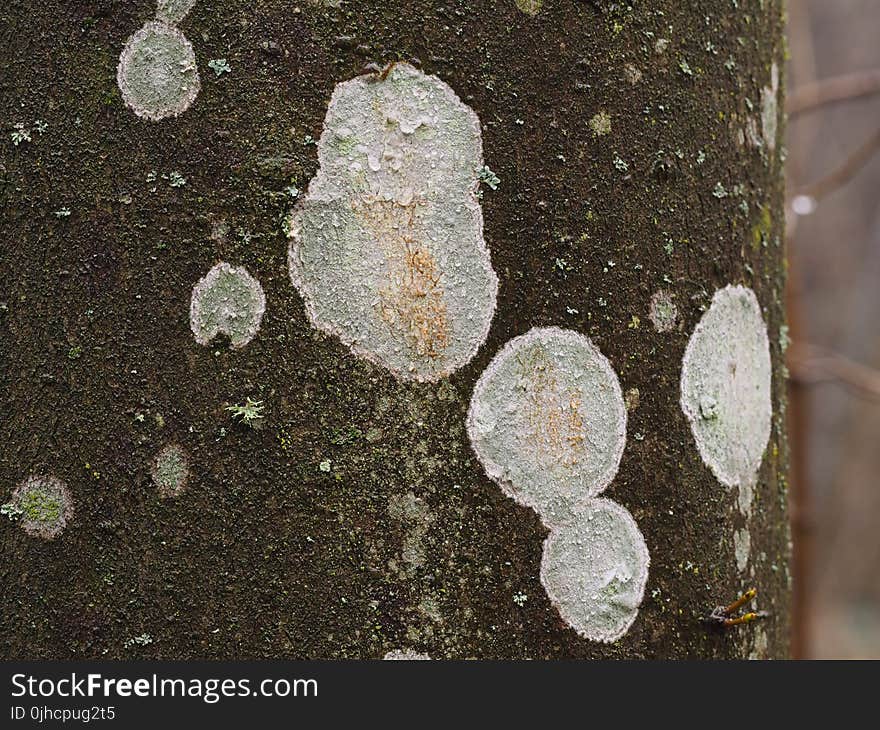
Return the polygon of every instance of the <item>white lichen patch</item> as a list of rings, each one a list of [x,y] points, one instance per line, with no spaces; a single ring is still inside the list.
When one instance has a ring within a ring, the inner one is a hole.
[[[625,443],[626,411],[620,383],[611,365],[589,338],[573,331],[550,327],[533,329],[525,335],[512,339],[494,358],[475,386],[467,420],[467,429],[473,448],[490,477],[513,499],[536,510],[548,527],[566,522],[580,503],[600,493],[610,482],[617,471]]]
[[[771,363],[767,331],[755,293],[743,286],[728,286],[715,293],[711,305],[695,328],[684,354],[681,377],[681,407],[690,424],[701,457],[723,485],[741,488],[740,508],[747,513],[752,489],[770,435],[772,410],[771,397]]]
[[[158,0],[156,16],[158,20],[162,21],[170,25],[178,25],[196,4],[196,0]]]
[[[540,574],[542,584],[564,620],[582,636],[595,641],[612,642],[624,635],[635,620],[643,597],[648,575],[649,556],[645,540],[628,510],[609,500],[597,498],[585,504],[574,519],[563,526],[553,529],[545,542]]]
[[[156,457],[153,463],[151,471],[151,477],[159,492],[161,498],[171,498],[179,496],[184,489],[190,473],[187,455],[183,448],[176,444],[169,444]]]
[[[21,527],[29,535],[49,540],[56,538],[73,518],[74,511],[72,498],[65,484],[53,476],[32,475],[23,481],[13,492],[11,501],[6,511],[17,518]]]
[[[736,531],[733,536],[734,550],[737,568],[740,572],[744,571],[747,565],[750,554],[751,544],[751,540],[749,530],[744,528]]]
[[[239,348],[251,341],[258,331],[265,309],[265,296],[260,283],[243,267],[237,267],[221,261],[211,269],[193,288],[190,310],[190,326],[197,342],[202,345],[208,345],[218,334],[223,333],[228,337],[233,348]]]
[[[671,331],[677,326],[679,313],[677,307],[671,294],[664,290],[659,290],[651,297],[649,309],[649,317],[657,332],[663,333]]]
[[[186,111],[199,93],[200,83],[194,51],[189,41],[178,29],[159,20],[148,22],[129,38],[121,54],[117,71],[117,80],[125,104],[141,117],[155,121],[178,115]]]
[[[480,125],[475,113],[441,80],[400,62],[380,75],[368,75],[338,84],[331,98],[318,147],[319,171],[289,219],[291,279],[302,295],[309,318],[317,328],[339,337],[354,353],[390,370],[399,378],[426,381],[440,379],[470,361],[486,338],[495,308],[498,282],[483,237],[483,217],[477,196],[478,170],[483,167]]]
[[[420,660],[431,660],[431,657],[426,653],[422,653],[409,649],[402,650],[393,650],[386,653],[383,658],[385,660],[411,661]]]
[[[761,108],[762,131],[765,144],[770,151],[775,150],[778,125],[779,70],[775,61],[770,68],[770,85],[762,89]]]

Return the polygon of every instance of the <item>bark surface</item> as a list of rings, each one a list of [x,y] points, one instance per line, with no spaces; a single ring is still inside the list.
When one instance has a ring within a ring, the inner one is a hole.
[[[12,520],[0,519],[0,653],[5,658],[380,658],[390,650],[415,650],[439,658],[645,658],[783,656],[787,653],[789,584],[784,379],[784,273],[780,125],[761,112],[773,65],[783,66],[783,12],[777,0],[612,3],[579,1],[316,2],[200,0],[177,25],[193,46],[202,85],[193,105],[180,116],[156,122],[140,118],[122,103],[116,64],[128,38],[156,14],[154,0],[14,0],[0,8],[3,244],[0,248],[0,502],[33,473],[64,481],[74,501],[74,516],[54,541],[31,536]],[[390,61],[406,61],[444,80],[480,117],[485,161],[501,180],[497,190],[484,187],[485,237],[499,281],[498,305],[487,341],[468,365],[436,383],[402,382],[312,327],[289,277],[283,219],[294,204],[287,187],[305,188],[317,171],[316,141],[335,85]],[[474,383],[502,345],[533,327],[554,325],[586,334],[610,360],[629,402],[627,440],[618,474],[603,495],[627,508],[644,534],[651,560],[645,597],[633,626],[613,645],[582,639],[561,619],[539,580],[545,529],[536,513],[504,496],[477,461],[464,428]],[[754,289],[767,324],[773,365],[773,421],[749,520],[701,459],[678,399],[682,359],[689,336],[716,290],[732,283]],[[247,268],[265,291],[266,309],[258,335],[244,347],[196,344],[188,324],[192,286],[221,259]],[[710,628],[699,619],[754,585],[768,620],[724,631]],[[155,457],[171,443],[188,454],[189,476],[180,496],[163,500],[150,475]],[[651,298],[662,289],[679,314],[668,331],[658,332],[650,317]],[[265,404],[260,429],[236,423],[225,408],[251,398]],[[748,567],[738,570],[733,535],[747,528],[751,538]],[[32,139],[11,141],[20,122]],[[208,65],[226,58],[228,73]]]

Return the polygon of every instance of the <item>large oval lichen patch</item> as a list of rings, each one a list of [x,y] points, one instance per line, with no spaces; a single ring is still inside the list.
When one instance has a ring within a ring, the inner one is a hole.
[[[479,120],[445,83],[406,64],[396,64],[384,76],[363,76],[337,85],[330,102],[318,148],[320,170],[309,186],[308,194],[291,215],[289,263],[292,280],[304,299],[307,313],[314,325],[340,338],[356,354],[385,367],[403,379],[436,380],[469,362],[486,337],[495,307],[497,282],[483,238],[483,219],[477,196],[477,170],[483,165]]]
[[[771,431],[771,361],[767,333],[758,302],[752,290],[741,286],[728,286],[715,293],[711,305],[695,328],[685,351],[681,376],[681,406],[690,424],[700,455],[719,481],[728,486],[746,487],[751,484],[760,465]]]

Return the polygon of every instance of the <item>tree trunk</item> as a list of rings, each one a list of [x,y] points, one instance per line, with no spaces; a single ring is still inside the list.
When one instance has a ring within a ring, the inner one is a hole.
[[[342,2],[137,0],[13,1],[2,8],[4,240],[0,273],[2,381],[2,654],[4,658],[375,658],[409,652],[440,658],[682,658],[780,657],[787,655],[789,590],[784,370],[785,327],[781,124],[782,10],[779,0],[623,3],[552,0]],[[751,587],[757,600],[737,612],[703,620]],[[756,606],[769,616],[727,628],[722,622]]]

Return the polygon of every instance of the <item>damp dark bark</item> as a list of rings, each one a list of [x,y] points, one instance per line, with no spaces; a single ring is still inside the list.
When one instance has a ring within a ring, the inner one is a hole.
[[[436,658],[724,658],[787,655],[789,594],[784,369],[782,146],[762,139],[762,93],[784,54],[782,8],[777,0],[620,3],[546,0],[536,16],[521,13],[514,0],[329,4],[280,0],[199,2],[178,26],[194,47],[202,88],[186,113],[157,123],[139,118],[123,104],[115,74],[127,38],[156,14],[152,0],[13,1],[0,8],[3,244],[0,248],[0,502],[32,473],[52,475],[67,484],[75,503],[75,517],[54,541],[37,539],[0,517],[0,653],[5,658],[379,658],[395,648],[425,652]],[[487,341],[469,364],[438,384],[402,383],[311,326],[288,274],[283,218],[293,204],[289,186],[304,190],[317,168],[315,144],[335,84],[393,61],[407,61],[447,82],[481,119],[485,161],[501,181],[496,191],[484,187],[485,237],[499,281],[498,305]],[[611,361],[630,400],[626,448],[616,478],[605,493],[633,514],[651,551],[650,573],[639,615],[626,635],[610,646],[582,639],[561,620],[538,579],[545,529],[535,513],[512,502],[486,475],[469,445],[464,420],[475,381],[505,341],[546,324],[587,334]],[[721,486],[701,460],[678,400],[681,359],[690,333],[717,288],[738,283],[755,290],[768,327],[773,363],[773,429],[756,485],[749,568],[737,570],[732,534],[745,526],[736,509],[736,492]],[[260,333],[244,348],[196,344],[187,320],[192,286],[220,259],[248,268],[265,289],[267,305]],[[163,500],[150,476],[154,458],[171,443],[188,453],[190,474],[180,497]],[[768,619],[734,629],[713,629],[700,619],[753,586]],[[648,315],[651,297],[661,289],[671,295],[680,315],[671,332],[657,332]],[[257,428],[236,422],[227,408],[251,398],[265,406]],[[32,139],[12,143],[19,123]],[[228,73],[208,66],[226,58]]]

